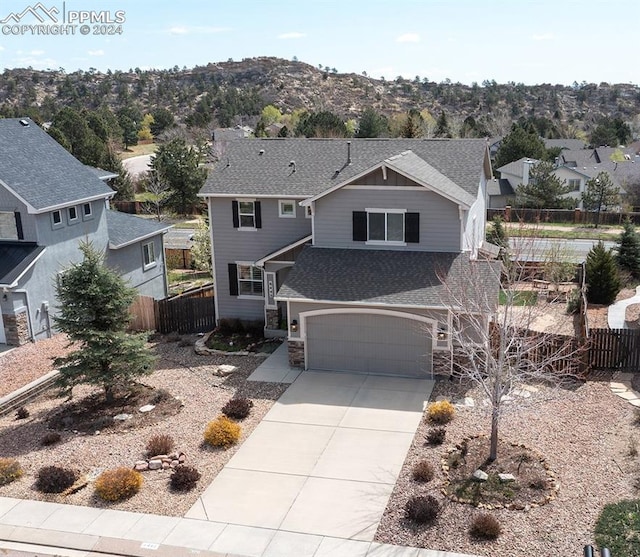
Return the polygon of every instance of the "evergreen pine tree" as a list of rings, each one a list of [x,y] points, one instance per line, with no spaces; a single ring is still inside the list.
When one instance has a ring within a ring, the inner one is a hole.
[[[620,235],[617,241],[617,252],[616,259],[619,266],[630,273],[635,278],[640,278],[640,237],[636,231],[635,226],[627,216],[623,224],[623,231]]]
[[[614,302],[617,295],[621,288],[621,283],[618,275],[618,271],[614,257],[610,250],[606,249],[603,242],[601,241],[592,248],[588,254],[586,262],[586,270],[587,298],[590,303],[601,304],[610,304]]]

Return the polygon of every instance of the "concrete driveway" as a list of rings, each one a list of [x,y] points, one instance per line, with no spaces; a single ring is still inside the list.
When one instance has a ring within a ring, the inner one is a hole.
[[[434,381],[342,373],[308,371],[300,374],[188,513],[187,517],[247,527],[247,533],[265,529],[308,535],[311,539],[320,536],[370,542],[373,538],[423,413],[423,408],[432,391]]]

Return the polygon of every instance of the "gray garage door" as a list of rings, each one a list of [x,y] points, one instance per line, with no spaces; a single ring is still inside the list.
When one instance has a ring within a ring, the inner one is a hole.
[[[431,374],[431,338],[426,323],[400,317],[369,314],[331,314],[311,317],[307,320],[307,369],[350,371],[411,376],[425,376]]]

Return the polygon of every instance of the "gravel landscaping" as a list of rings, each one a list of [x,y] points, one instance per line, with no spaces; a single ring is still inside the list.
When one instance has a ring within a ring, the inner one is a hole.
[[[50,413],[65,402],[50,393],[27,405],[30,417],[17,421],[14,413],[0,418],[0,456],[17,458],[24,469],[24,477],[0,488],[0,496],[12,497],[175,516],[183,516],[238,448],[239,444],[226,449],[216,449],[203,445],[203,434],[206,424],[220,414],[221,408],[233,397],[248,397],[255,403],[249,416],[240,422],[242,429],[239,445],[249,435],[288,385],[257,382],[246,383],[246,379],[265,358],[255,356],[239,357],[220,355],[197,356],[193,348],[194,336],[169,341],[161,337],[149,346],[158,356],[156,370],[152,375],[142,378],[142,383],[156,389],[164,389],[185,404],[177,414],[130,429],[125,426],[111,433],[106,429],[91,433],[61,431],[61,442],[50,446],[41,446],[41,440],[49,431],[45,422]],[[117,503],[106,503],[95,496],[92,482],[102,470],[123,466],[132,468],[134,463],[144,458],[147,441],[154,434],[169,434],[175,439],[177,451],[185,452],[187,465],[195,467],[202,475],[195,489],[185,493],[172,491],[169,487],[170,470],[151,470],[143,473],[144,483],[142,489],[130,499]],[[22,371],[31,380],[51,370],[50,358],[64,343],[60,336],[37,345],[37,352],[31,344],[0,357],[3,377],[22,376]],[[51,465],[70,467],[89,480],[89,485],[70,495],[41,494],[34,486],[37,472],[41,467]],[[223,364],[237,366],[237,372],[223,377],[216,375],[217,366]],[[77,387],[74,391],[74,401],[97,391],[87,387]],[[29,381],[23,379],[15,382],[15,388]]]
[[[448,381],[438,381],[432,397],[446,396],[457,402],[466,396],[474,398],[475,408],[458,406],[455,419],[446,426],[446,440],[442,446],[431,447],[425,443],[425,436],[431,425],[422,420],[376,535],[377,542],[488,556],[528,557],[532,555],[581,555],[583,546],[594,541],[593,529],[600,511],[605,504],[637,496],[634,486],[640,470],[640,460],[633,448],[635,441],[640,441],[640,426],[634,424],[634,408],[627,402],[612,394],[607,377],[569,389],[552,389],[540,386],[527,398],[514,397],[501,423],[501,438],[506,441],[522,444],[544,456],[550,468],[556,473],[559,486],[557,499],[545,505],[524,511],[500,509],[488,511],[499,520],[502,527],[502,535],[495,541],[478,542],[470,538],[469,529],[472,519],[481,511],[473,506],[452,502],[442,494],[443,478],[441,457],[449,447],[472,435],[489,435],[490,416],[479,392]],[[410,496],[434,494],[442,505],[443,511],[432,526],[417,526],[404,519],[404,506]],[[435,478],[429,483],[419,483],[412,479],[412,467],[423,458],[431,462],[436,471]]]

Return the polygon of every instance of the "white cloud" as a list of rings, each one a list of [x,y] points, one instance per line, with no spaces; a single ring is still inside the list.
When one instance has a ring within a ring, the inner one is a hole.
[[[0,47],[0,52],[5,50],[5,49],[1,44]]]
[[[532,37],[533,40],[538,41],[542,41],[551,40],[554,38],[553,34],[549,33],[544,33],[546,34],[534,34]]]
[[[59,65],[57,61],[51,58],[39,58],[31,56],[24,57],[13,58],[14,67],[32,67],[36,69],[57,68]]]
[[[403,43],[416,43],[420,42],[420,35],[417,33],[404,33],[396,38],[396,42]]]
[[[278,35],[277,39],[298,39],[303,38],[307,36],[305,33],[297,32],[287,32],[289,33],[285,33]]]
[[[33,50],[28,53],[32,56],[40,56],[44,54],[46,52],[43,50]]]
[[[91,50],[87,51],[87,54],[90,56],[101,56],[105,55],[104,50],[100,49],[96,50]]]
[[[232,29],[225,27],[199,26],[191,26],[177,25],[169,28],[169,34],[174,35],[202,34],[214,34],[218,33],[227,32]]]

